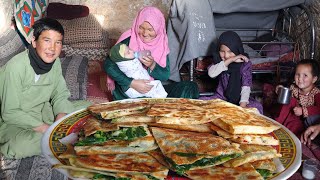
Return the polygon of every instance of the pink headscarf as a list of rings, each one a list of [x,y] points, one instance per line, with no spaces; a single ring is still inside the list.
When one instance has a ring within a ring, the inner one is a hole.
[[[166,58],[169,52],[168,41],[165,25],[165,21],[164,16],[160,10],[154,7],[144,7],[138,14],[133,23],[132,28],[122,34],[117,43],[122,41],[127,38],[131,36],[130,40],[129,47],[135,51],[150,50],[151,54],[154,58],[155,62],[156,62],[162,67],[166,67]],[[156,33],[156,37],[151,42],[147,43],[142,42],[138,34],[139,26],[145,21],[150,23],[154,29]]]

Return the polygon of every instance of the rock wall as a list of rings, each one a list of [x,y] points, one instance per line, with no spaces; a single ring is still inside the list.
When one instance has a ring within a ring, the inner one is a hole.
[[[81,5],[85,5],[89,7],[90,13],[94,14],[104,29],[108,31],[111,39],[118,39],[121,34],[125,31],[131,27],[133,20],[137,13],[142,7],[147,6],[154,6],[159,8],[165,15],[167,18],[172,1],[173,0],[120,0],[62,0],[49,0],[49,2],[59,2],[67,4]]]
[[[13,5],[11,0],[1,0],[0,3],[0,37],[2,37],[7,30],[10,29],[11,23],[11,19],[13,15]]]

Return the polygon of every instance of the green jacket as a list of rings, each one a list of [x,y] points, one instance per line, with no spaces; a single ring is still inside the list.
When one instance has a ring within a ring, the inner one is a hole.
[[[51,124],[54,122],[54,117],[60,113],[70,113],[74,111],[74,107],[68,99],[71,94],[67,88],[65,80],[62,74],[61,63],[59,57],[55,62],[51,70],[47,73],[40,76],[39,80],[35,83],[35,73],[30,63],[28,55],[28,49],[12,58],[7,64],[0,68],[0,104],[1,102],[0,124],[11,125],[25,129],[30,129],[38,126],[44,123]]]

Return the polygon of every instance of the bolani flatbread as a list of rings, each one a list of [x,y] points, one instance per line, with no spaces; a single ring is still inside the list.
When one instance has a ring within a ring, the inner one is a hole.
[[[159,128],[155,127],[151,127],[152,133],[155,139],[163,154],[166,158],[166,160],[175,171],[180,174],[184,174],[185,171],[191,169],[199,169],[216,165],[223,163],[231,159],[238,157],[244,153],[237,147],[221,137],[215,136],[209,133],[198,133],[185,131],[181,131],[170,129]]]
[[[280,142],[271,135],[267,134],[232,134],[226,131],[225,131],[219,127],[212,124],[211,124],[210,128],[214,131],[220,136],[229,140],[242,144],[248,144],[267,145],[278,145],[279,143]]]
[[[276,150],[272,147],[270,146],[258,145],[254,145],[242,144],[241,143],[240,148],[245,154],[240,157],[233,159],[223,164],[226,167],[237,167],[242,165],[246,163],[249,163],[260,160],[270,159],[278,157],[281,157],[281,154],[278,154]]]
[[[121,102],[117,102],[105,104],[97,104],[89,106],[88,109],[91,113],[104,119],[111,119],[129,115],[142,113],[147,112],[150,107],[150,104],[145,100],[138,100],[140,101],[135,101],[129,102],[131,101]]]
[[[127,123],[122,122],[116,123],[116,124],[104,121],[99,120],[93,117],[90,118],[89,117],[85,123],[84,122],[83,128],[82,128],[86,137],[91,135],[99,131],[104,132],[116,131],[120,129],[122,127],[133,127],[142,126],[146,128],[147,127],[146,124],[137,122],[125,122]]]
[[[150,123],[154,123],[156,122],[154,117],[147,116],[146,113],[139,113],[141,114],[136,114],[124,116],[116,118],[113,118],[111,122],[112,123],[129,123],[133,122]]]
[[[168,124],[190,125],[197,124],[202,124],[210,122],[221,116],[218,112],[213,112],[212,110],[208,110],[201,107],[193,103],[157,103],[159,104],[154,104],[151,108],[147,113],[148,116],[155,117],[157,123]]]
[[[256,169],[265,169],[270,171],[273,172],[276,170],[276,166],[273,160],[274,159],[268,159],[264,160],[260,160],[249,163]]]
[[[209,109],[215,112],[218,111],[222,117],[220,117],[212,121],[215,125],[228,132],[232,134],[267,134],[271,132],[280,128],[280,126],[272,122],[268,119],[258,114],[254,111],[250,110],[251,109],[247,110],[241,107],[219,99],[209,101],[207,105],[201,106],[204,108]]]
[[[148,128],[146,124],[139,123],[114,124],[91,118],[83,125],[84,136],[79,138],[78,142],[74,144],[74,149],[77,155],[107,154],[112,154],[137,153],[144,152],[152,150],[157,148],[155,141]]]
[[[249,164],[244,164],[244,165],[237,167],[229,167],[217,166],[203,169],[191,170],[186,172],[187,176],[188,177],[194,180],[202,180],[206,179],[219,180],[230,180],[228,179],[237,180],[235,179],[241,180],[245,180],[249,179],[256,180],[263,180],[263,177]]]
[[[187,125],[168,124],[156,123],[148,123],[147,122],[148,126],[155,127],[159,127],[173,129],[187,131],[197,132],[206,133],[210,133],[214,132],[214,131],[210,129],[210,123],[201,124]]]
[[[276,169],[276,165],[273,160],[274,159],[267,159],[265,160],[261,160],[255,161],[250,163],[261,175],[262,176],[266,179],[272,175],[275,171]]]
[[[272,122],[260,116],[252,116],[249,114],[243,114],[236,112],[232,113],[234,114],[229,116],[225,115],[225,111],[221,111],[225,116],[212,121],[215,125],[228,132],[232,134],[267,134],[272,132],[280,128],[281,127]]]
[[[92,172],[97,173],[102,172],[106,173],[111,176],[116,175],[121,177],[125,177],[131,174],[132,175],[136,174],[140,176],[144,174],[148,176],[153,176],[154,178],[163,179],[167,176],[168,170],[165,166],[161,165],[158,161],[151,156],[145,153],[139,153],[137,154],[129,154],[107,155],[97,155],[83,156],[74,158],[70,158],[69,161],[72,167],[56,166],[57,168],[61,168],[77,170],[84,170],[87,172]]]

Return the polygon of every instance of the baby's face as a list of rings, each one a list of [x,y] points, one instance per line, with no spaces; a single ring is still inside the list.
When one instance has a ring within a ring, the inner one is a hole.
[[[125,58],[131,59],[134,58],[134,51],[127,46],[125,46],[124,57]]]

